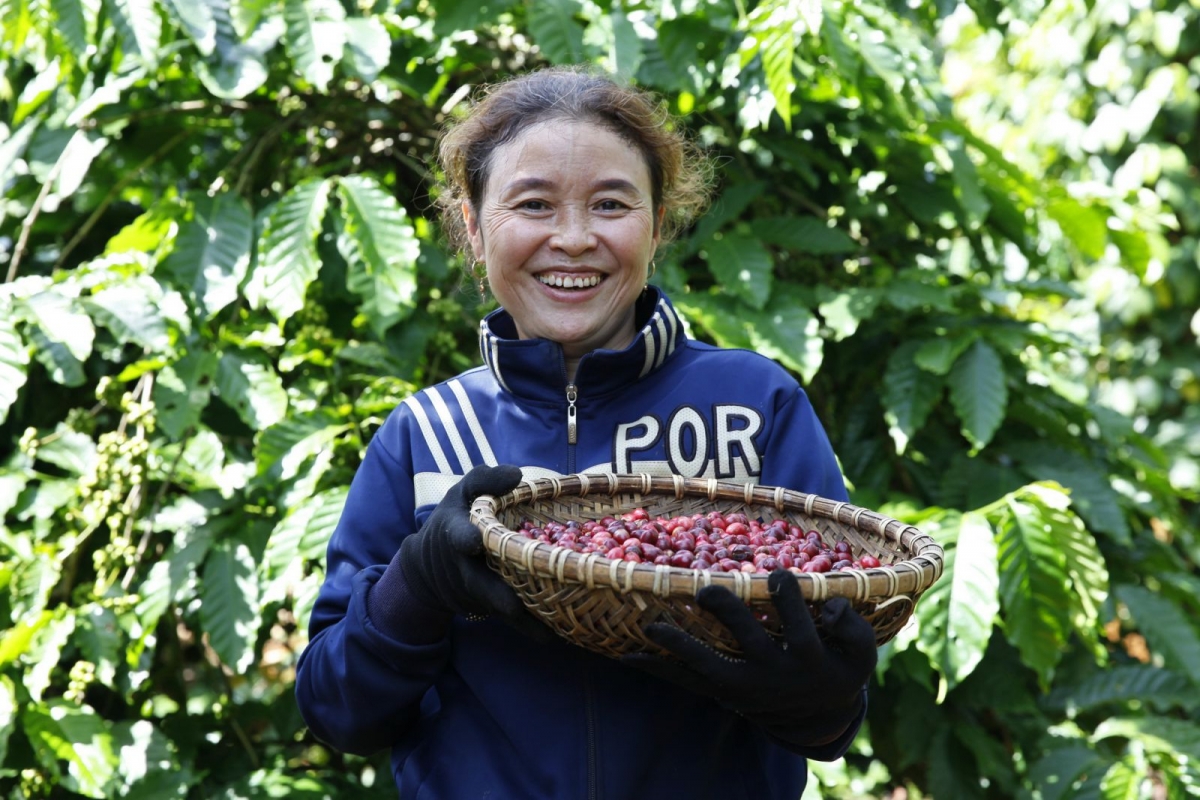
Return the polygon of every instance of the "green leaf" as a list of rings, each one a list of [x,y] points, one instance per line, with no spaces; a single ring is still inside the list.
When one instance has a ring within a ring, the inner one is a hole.
[[[810,382],[821,367],[824,355],[824,342],[819,333],[819,321],[787,287],[780,287],[771,297],[763,311],[758,313],[751,312],[746,315],[746,330],[754,350],[782,364],[789,369],[799,373],[805,383]]]
[[[347,33],[344,7],[336,0],[284,0],[284,17],[286,25],[285,45],[298,70],[308,82],[321,91],[325,91],[333,77],[336,66],[343,58]]]
[[[40,328],[32,328],[29,332],[30,338],[34,346],[34,356],[45,368],[51,379],[56,383],[70,387],[82,386],[86,379],[81,362],[73,356],[64,344],[50,340]]]
[[[1182,607],[1139,585],[1123,584],[1114,588],[1114,597],[1128,608],[1139,631],[1146,639],[1152,651],[1161,656],[1169,669],[1187,675],[1195,685],[1200,686],[1200,636],[1194,623],[1185,613]]]
[[[914,356],[915,363],[922,369],[937,375],[947,375],[954,364],[964,351],[976,340],[977,336],[972,333],[958,333],[952,336],[941,336],[935,339],[925,341],[916,352]]]
[[[739,298],[755,309],[762,311],[770,295],[773,281],[771,256],[757,240],[737,233],[716,236],[705,244],[703,254],[710,270],[723,290]]]
[[[162,35],[161,19],[155,6],[155,0],[105,0],[111,18],[120,34],[123,48],[126,54],[133,56],[145,64],[153,65],[157,63]]]
[[[38,545],[34,559],[16,563],[12,578],[11,618],[15,621],[37,618],[48,608],[50,593],[59,581],[61,574],[61,566],[57,559],[50,557],[45,545]]]
[[[80,609],[76,634],[73,640],[80,650],[84,658],[94,664],[96,678],[101,684],[117,690],[116,681],[117,668],[125,661],[125,636],[113,611],[96,603],[91,603]]]
[[[34,637],[54,619],[54,614],[48,611],[44,611],[35,617],[27,615],[21,619],[17,620],[15,624],[0,631],[0,666],[11,663],[27,653],[32,646]]]
[[[755,235],[767,243],[797,252],[816,254],[833,254],[853,252],[859,246],[849,235],[835,227],[831,227],[818,218],[809,216],[784,216],[755,219],[751,224],[751,228]]]
[[[1057,687],[1043,699],[1042,705],[1050,710],[1063,711],[1072,716],[1108,705],[1127,704],[1131,702],[1144,703],[1165,707],[1190,705],[1194,690],[1186,677],[1170,670],[1146,664],[1114,665],[1104,670],[1092,673],[1079,682]]]
[[[610,16],[612,32],[612,39],[608,55],[608,67],[614,75],[630,79],[636,74],[643,60],[643,51],[641,39],[633,23],[618,5],[614,4]]]
[[[134,611],[144,630],[153,631],[159,620],[173,602],[178,602],[196,577],[200,566],[206,557],[213,541],[213,531],[204,525],[205,520],[201,518],[193,526],[186,523],[179,525],[171,548],[165,556],[155,562],[138,592],[138,601]],[[160,521],[170,514],[159,514]]]
[[[796,40],[793,31],[793,20],[785,17],[780,24],[765,31],[760,36],[760,53],[768,87],[775,101],[775,109],[783,121],[786,130],[791,131],[792,111],[791,96],[795,86],[793,75],[793,63],[795,58]]]
[[[49,341],[63,345],[69,354],[78,362],[86,361],[92,352],[95,335],[95,331],[91,318],[77,307],[75,298],[52,289],[36,293],[19,301],[18,308],[25,319],[39,327]]]
[[[1063,196],[1048,203],[1046,209],[1049,216],[1056,222],[1070,241],[1085,255],[1094,260],[1103,256],[1108,241],[1107,211],[1099,207],[1083,205],[1070,197]]]
[[[296,476],[303,464],[320,452],[328,449],[335,438],[354,427],[351,423],[340,422],[338,418],[322,409],[312,413],[291,415],[263,431],[256,453],[256,466],[259,475],[270,474],[274,480],[286,481]]]
[[[4,422],[10,409],[27,379],[27,366],[30,360],[28,351],[8,314],[0,314],[0,423]]]
[[[64,42],[77,57],[87,52],[89,44],[89,27],[84,11],[84,6],[82,0],[51,0],[50,5],[53,11],[56,23],[55,27]]]
[[[166,322],[163,316],[158,291],[152,296],[149,292],[150,287],[140,281],[129,281],[107,287],[81,301],[95,320],[108,329],[122,343],[134,343],[155,352],[165,351],[170,345]],[[150,284],[157,288],[153,281],[147,277]]]
[[[218,97],[229,99],[239,99],[252,93],[265,83],[269,75],[265,56],[285,33],[287,23],[275,12],[265,18],[252,14],[252,3],[234,3],[232,8],[227,0],[208,0],[215,25],[215,50],[211,55],[195,64],[197,73],[206,89]],[[240,17],[246,14],[256,17],[247,24],[247,39],[243,41],[237,27]],[[239,19],[235,21],[234,14],[239,14]]]
[[[4,763],[8,748],[8,742],[11,735],[16,729],[19,707],[14,682],[6,675],[0,673],[0,764]]]
[[[430,5],[436,9],[436,16],[434,24],[434,32],[439,36],[448,38],[459,31],[475,31],[494,21],[510,5],[509,0],[437,0]]]
[[[991,527],[984,517],[974,514],[962,515],[957,533],[946,539],[940,538],[946,553],[945,574],[923,595],[915,612],[920,620],[920,633],[916,643],[946,679],[948,689],[952,689],[971,673],[983,659],[1000,608],[996,545]],[[947,546],[952,539],[953,547]]]
[[[962,431],[976,449],[982,449],[990,440],[1004,419],[1007,402],[1007,390],[1003,362],[993,348],[981,340],[977,340],[956,362],[949,376],[950,400],[963,424]]]
[[[255,578],[256,563],[246,543],[224,540],[215,544],[209,553],[203,571],[203,577],[200,588],[200,620],[214,650],[223,663],[237,674],[244,673],[253,663],[258,629],[260,622],[258,585]]]
[[[937,405],[943,390],[943,383],[937,376],[931,376],[917,365],[915,357],[923,345],[922,340],[910,340],[901,345],[889,358],[883,378],[882,399],[889,431],[898,453],[904,453],[909,442],[924,426],[931,412]]]
[[[346,43],[345,64],[351,71],[365,82],[369,83],[375,80],[390,63],[392,40],[386,28],[379,19],[372,17],[353,17],[345,20]]]
[[[163,0],[188,36],[196,46],[201,55],[208,56],[213,53],[216,45],[217,23],[211,6],[225,4],[227,13],[228,0]]]
[[[726,225],[741,216],[753,200],[760,197],[767,188],[766,183],[759,181],[735,184],[725,189],[719,198],[696,224],[693,232],[689,239],[689,253],[709,243],[714,234]]]
[[[348,492],[348,487],[339,487],[308,498],[284,518],[272,532],[263,559],[263,564],[269,577],[278,577],[284,575],[290,567],[303,560],[311,561],[323,558],[326,548],[343,510]]]
[[[347,288],[363,297],[362,309],[367,316],[375,333],[382,338],[388,329],[412,312],[417,287],[416,262],[420,254],[420,245],[404,210],[390,193],[386,191],[374,180],[365,176],[349,176],[338,180],[338,191],[345,220],[343,233],[338,242],[340,251],[348,263]]]
[[[241,419],[254,431],[264,430],[282,419],[287,412],[288,398],[281,379],[272,366],[265,358],[255,356],[248,352],[244,354],[227,350],[221,356],[216,375],[216,388],[221,399],[236,411]]]
[[[320,266],[316,248],[316,238],[320,233],[332,183],[322,179],[311,179],[301,183],[285,194],[268,216],[259,250],[259,262],[245,291],[254,308],[267,307],[280,321],[284,321],[303,307],[306,289],[317,276]]]
[[[1139,800],[1142,796],[1142,785],[1146,777],[1145,763],[1137,764],[1138,759],[1128,757],[1112,764],[1102,779],[1101,786],[1102,797],[1106,800]]]
[[[1075,800],[1079,796],[1073,792],[1078,788],[1080,779],[1102,767],[1105,763],[1096,752],[1080,743],[1073,743],[1066,746],[1051,749],[1034,762],[1029,771],[1029,779],[1032,785],[1038,789],[1041,800]]]
[[[818,295],[821,299],[818,310],[825,323],[833,332],[835,341],[841,341],[854,335],[862,322],[872,318],[881,300],[881,292],[875,288],[852,287],[842,291],[837,291],[823,287],[818,287]]]
[[[966,150],[961,139],[953,136],[946,136],[943,141],[952,162],[952,175],[955,186],[955,193],[963,212],[962,217],[968,230],[977,229],[986,217],[992,206],[983,190],[974,164]]]
[[[937,283],[935,277],[924,274],[918,274],[908,271],[890,282],[883,293],[883,297],[888,304],[901,311],[908,312],[924,309],[934,309],[951,313],[955,310],[952,296],[945,286]]]
[[[1094,530],[1112,535],[1118,542],[1128,546],[1132,536],[1127,518],[1120,505],[1121,499],[1103,471],[1083,455],[1061,447],[1042,443],[1028,443],[1012,447],[1010,451],[1028,474],[1041,479],[1057,481],[1070,491],[1071,504]]]
[[[39,459],[53,464],[77,476],[83,476],[92,471],[98,459],[96,441],[88,434],[73,430],[64,423],[60,423],[56,427],[53,435],[49,440],[39,447],[38,454]]]
[[[106,722],[87,705],[80,706],[60,700],[55,700],[43,705],[27,706],[21,714],[22,725],[40,761],[52,771],[57,772],[59,760],[68,762],[68,776],[61,782],[64,788],[92,798],[110,798],[118,760]]]
[[[1066,559],[1055,537],[1055,530],[1043,519],[1040,507],[1010,496],[1007,505],[1012,517],[1000,523],[997,542],[999,550],[1000,584],[1004,625],[1009,640],[1020,652],[1024,663],[1036,672],[1043,686],[1048,685],[1054,668],[1059,661],[1067,641],[1072,600]]]
[[[160,372],[153,388],[153,401],[155,405],[158,427],[174,441],[179,441],[189,429],[196,425],[212,396],[219,360],[216,353],[200,350],[188,354],[172,365],[165,366]]]
[[[52,673],[57,667],[62,658],[63,652],[72,636],[76,626],[75,613],[60,606],[46,623],[36,631],[22,660],[28,665],[22,676],[22,682],[30,697],[36,702],[41,702],[44,694],[51,684]]]
[[[533,41],[548,60],[556,64],[576,64],[585,60],[583,41],[583,28],[573,17],[582,11],[578,0],[529,0],[527,7],[527,25]]]
[[[204,195],[195,203],[192,220],[181,223],[172,252],[158,268],[172,285],[181,290],[189,301],[208,319],[237,299],[238,289],[247,272],[253,240],[253,212],[245,200],[231,192],[224,192],[213,198]]]
[[[1166,716],[1144,716],[1140,717],[1112,718],[1103,721],[1095,729],[1091,737],[1093,743],[1116,737],[1137,741],[1149,752],[1174,756],[1183,755],[1190,759],[1200,759],[1200,724],[1190,721]]]

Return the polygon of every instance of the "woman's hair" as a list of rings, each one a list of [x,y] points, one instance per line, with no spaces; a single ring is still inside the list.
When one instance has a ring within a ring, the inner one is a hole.
[[[707,205],[713,169],[709,157],[688,138],[661,100],[648,92],[625,85],[586,67],[554,67],[523,74],[486,87],[464,117],[450,122],[439,141],[438,155],[445,181],[437,200],[442,212],[444,229],[454,249],[470,252],[461,206],[465,199],[478,211],[482,202],[494,151],[532,126],[549,121],[590,122],[611,130],[640,151],[650,171],[654,211],[666,207],[660,234],[662,243],[668,242],[691,222]]]

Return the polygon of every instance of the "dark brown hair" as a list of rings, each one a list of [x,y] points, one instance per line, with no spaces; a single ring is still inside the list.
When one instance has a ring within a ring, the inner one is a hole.
[[[470,251],[460,204],[466,199],[477,210],[482,202],[494,151],[534,125],[551,120],[595,123],[614,132],[642,153],[651,175],[653,209],[666,208],[660,233],[662,242],[669,242],[701,212],[708,202],[712,171],[710,159],[687,137],[661,100],[646,91],[622,84],[588,67],[553,67],[516,76],[485,88],[465,115],[449,124],[439,142],[438,154],[445,180],[437,201],[442,211],[444,228],[452,247],[460,251]]]

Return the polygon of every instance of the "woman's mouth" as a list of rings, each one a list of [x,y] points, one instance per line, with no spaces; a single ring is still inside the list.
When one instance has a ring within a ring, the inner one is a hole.
[[[572,290],[593,288],[603,280],[603,276],[598,274],[573,276],[571,275],[551,274],[536,275],[538,281],[545,285],[556,288]]]

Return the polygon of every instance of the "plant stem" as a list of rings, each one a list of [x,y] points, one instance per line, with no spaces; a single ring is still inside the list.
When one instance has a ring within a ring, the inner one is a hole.
[[[70,148],[70,143],[72,138],[59,156],[46,178],[33,205],[23,221],[20,234],[10,262],[5,281],[7,283],[14,281],[18,273],[18,269],[28,243],[33,225],[39,215],[53,184],[64,165],[66,156]]]

